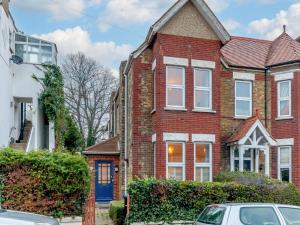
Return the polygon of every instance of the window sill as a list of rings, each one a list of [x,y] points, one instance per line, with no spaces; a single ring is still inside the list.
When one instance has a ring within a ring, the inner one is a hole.
[[[192,112],[206,113],[214,113],[215,115],[216,111],[208,109],[193,109]]]
[[[284,117],[279,117],[275,118],[276,121],[285,120],[292,120],[295,118],[291,116],[286,116]]]
[[[187,109],[183,108],[177,108],[165,107],[164,110],[167,111],[178,111],[187,112]]]
[[[151,112],[151,114],[154,114],[156,111],[156,109],[153,109]]]
[[[235,116],[234,119],[245,120],[250,118],[252,116]]]

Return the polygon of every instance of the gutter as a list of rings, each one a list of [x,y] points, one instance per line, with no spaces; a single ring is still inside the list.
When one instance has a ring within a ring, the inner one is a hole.
[[[124,180],[124,186],[125,184],[124,193],[124,197],[127,197],[127,175],[128,157],[128,74],[126,73],[124,74],[125,82],[125,144],[124,169],[124,175],[125,173]]]
[[[264,96],[265,94],[264,98],[265,97],[264,101],[265,101],[264,107],[265,115],[265,126],[267,129],[268,125],[267,127],[268,118],[267,120],[268,110],[267,102],[268,100],[268,91],[267,78],[269,70],[269,68],[267,67],[265,68],[264,81]]]

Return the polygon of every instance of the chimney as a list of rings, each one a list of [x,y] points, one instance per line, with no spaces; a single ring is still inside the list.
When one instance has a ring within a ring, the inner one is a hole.
[[[300,43],[300,35],[297,39],[296,37],[296,41]]]
[[[285,25],[283,25],[283,32],[286,33],[286,30],[287,26]]]
[[[7,15],[8,17],[9,15],[9,4],[10,0],[0,0],[0,6],[1,4],[3,8]]]

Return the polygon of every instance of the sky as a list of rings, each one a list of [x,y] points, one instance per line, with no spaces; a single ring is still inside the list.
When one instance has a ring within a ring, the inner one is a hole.
[[[176,0],[11,0],[11,12],[15,20],[18,29],[27,34],[37,36],[56,43],[58,47],[60,62],[68,54],[75,53],[79,51],[91,57],[104,66],[112,70],[114,75],[118,77],[118,68],[121,61],[127,59],[130,53],[138,47],[143,41],[149,28]],[[205,0],[231,35],[249,37],[272,40],[282,33],[283,25],[287,25],[287,32],[294,38],[300,36],[300,0]]]

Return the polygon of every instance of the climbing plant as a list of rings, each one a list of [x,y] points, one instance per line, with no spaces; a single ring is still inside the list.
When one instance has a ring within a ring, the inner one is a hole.
[[[40,102],[47,117],[50,122],[54,122],[55,128],[55,132],[56,148],[63,148],[64,142],[63,137],[63,133],[65,117],[65,108],[64,89],[64,85],[63,76],[61,72],[59,67],[55,65],[49,65],[43,64],[42,69],[44,73],[44,77],[38,77],[35,75],[32,77],[41,84],[43,88],[43,90],[40,96]]]

